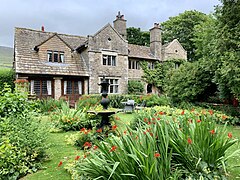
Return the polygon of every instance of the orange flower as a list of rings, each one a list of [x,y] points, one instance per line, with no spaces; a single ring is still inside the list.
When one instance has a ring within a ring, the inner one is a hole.
[[[96,132],[101,133],[102,132],[102,128],[98,129],[97,128]]]
[[[202,121],[199,119],[198,118],[197,123],[200,123]]]
[[[112,149],[111,147],[110,152],[112,152],[116,150],[117,148],[117,146],[112,146]]]
[[[229,132],[228,135],[229,138],[232,138],[232,133]]]
[[[58,165],[59,168],[63,163],[61,160]]]
[[[192,144],[192,142],[191,138],[189,138],[187,139],[188,143],[188,144]]]
[[[153,121],[156,119],[153,117],[152,120]]]
[[[213,110],[209,110],[210,115],[213,115]]]
[[[149,121],[148,124],[149,125],[152,123]]]
[[[222,117],[222,121],[223,120],[227,119],[227,116],[223,115]]]
[[[211,134],[215,134],[215,130],[214,129],[210,131]]]
[[[89,148],[91,147],[91,143],[89,142],[85,142],[83,146]]]
[[[126,129],[123,133],[126,135],[127,133]]]
[[[155,157],[157,158],[161,156],[160,155],[159,153],[155,153],[154,156]]]
[[[147,122],[148,120],[148,118],[144,118],[144,122]]]
[[[94,145],[93,149],[95,150],[98,149],[98,146]]]
[[[181,115],[184,115],[185,111],[183,110],[181,113]]]
[[[115,126],[112,126],[112,130],[116,130],[117,129],[117,125],[113,125]]]
[[[160,118],[157,118],[157,120],[160,120]]]
[[[159,113],[160,115],[164,115],[164,112],[160,111]]]
[[[77,156],[76,155],[75,160],[77,160],[81,157],[79,156]]]
[[[81,128],[80,131],[83,132],[87,129],[84,128]]]

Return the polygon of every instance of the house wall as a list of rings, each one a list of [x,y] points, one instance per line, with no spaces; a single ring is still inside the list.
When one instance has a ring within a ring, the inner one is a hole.
[[[179,43],[178,41],[174,40],[169,46],[165,47],[163,56],[163,60],[174,58],[180,59],[184,59],[187,60],[187,54],[185,50],[183,48]]]

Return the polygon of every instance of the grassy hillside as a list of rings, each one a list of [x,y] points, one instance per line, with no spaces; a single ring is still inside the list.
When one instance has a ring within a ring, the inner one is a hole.
[[[13,48],[8,47],[0,46],[0,68],[12,68],[13,60]]]

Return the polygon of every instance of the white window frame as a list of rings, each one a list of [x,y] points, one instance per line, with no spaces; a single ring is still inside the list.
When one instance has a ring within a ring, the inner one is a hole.
[[[104,52],[106,51],[102,52],[101,63],[103,66],[107,66],[116,67],[117,65],[118,59],[117,61],[118,57],[117,59],[117,53],[113,52]]]
[[[120,82],[119,84],[120,79],[115,77],[107,77],[104,79],[106,79],[108,83],[110,83],[109,87],[108,88],[108,94],[119,94],[119,90]],[[99,77],[99,84],[102,82],[103,78],[101,77]],[[101,93],[101,86],[99,86],[99,93]],[[113,92],[110,92],[110,88],[113,87]],[[113,82],[114,83],[111,83],[111,79]],[[117,80],[117,84],[116,82]]]

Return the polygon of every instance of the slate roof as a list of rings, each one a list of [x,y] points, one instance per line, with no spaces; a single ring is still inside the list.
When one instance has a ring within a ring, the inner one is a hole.
[[[155,60],[160,60],[155,57],[154,56],[150,51],[150,47],[137,45],[133,44],[128,44],[129,53],[129,57],[138,58],[144,59]]]
[[[80,55],[73,55],[73,64],[68,64],[56,65],[46,62],[40,61],[36,52],[34,48],[42,44],[56,35],[63,41],[64,41],[66,45],[72,49],[75,49],[85,42],[88,39],[85,37],[72,35],[60,34],[52,32],[45,32],[24,28],[15,28],[15,37],[14,41],[15,55],[15,67],[17,73],[42,74],[66,75],[89,76],[89,72],[87,70],[86,63],[82,60]]]

